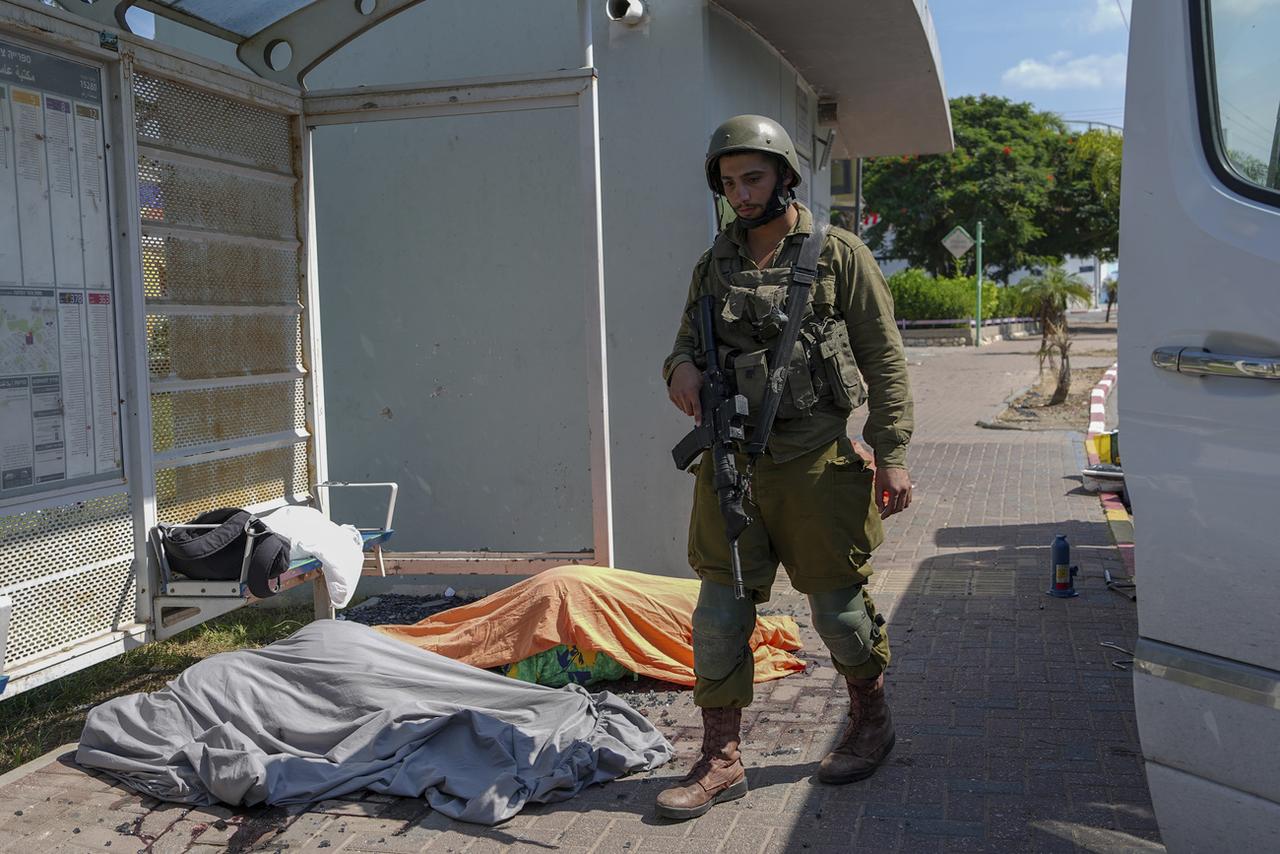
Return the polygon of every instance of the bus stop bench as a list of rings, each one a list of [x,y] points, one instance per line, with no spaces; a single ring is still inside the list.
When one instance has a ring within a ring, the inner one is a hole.
[[[292,561],[288,569],[275,579],[275,583],[279,585],[279,590],[286,589],[311,579],[316,571],[321,570],[321,564],[318,558],[310,557]],[[381,548],[393,535],[394,529],[360,529],[364,552],[373,555],[379,567],[378,575],[385,575]],[[249,592],[247,582],[239,582],[240,596],[247,599],[256,599]]]
[[[239,579],[205,580],[188,578],[170,570],[163,545],[161,525],[151,530],[151,543],[158,569],[158,590],[153,602],[157,638],[165,638],[250,602],[259,601],[250,591],[247,584],[250,550],[246,549]],[[393,522],[398,486],[395,482],[353,483],[331,481],[316,484],[306,504],[313,504],[323,512],[328,502],[324,499],[332,488],[371,488],[388,490],[384,523],[381,527],[359,528],[364,552],[373,556],[377,569],[361,573],[385,575],[382,547],[394,534]],[[289,568],[271,581],[272,588],[278,593],[313,580],[316,619],[331,618],[334,614],[320,560],[312,556],[291,561]],[[187,525],[169,525],[167,529],[191,527]]]

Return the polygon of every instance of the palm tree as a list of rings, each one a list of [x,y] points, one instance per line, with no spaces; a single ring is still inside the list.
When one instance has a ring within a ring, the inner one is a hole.
[[[1118,301],[1118,280],[1114,279],[1109,279],[1105,284],[1105,291],[1107,303],[1105,322],[1109,324],[1113,307]]]
[[[1038,355],[1042,372],[1046,359],[1052,362],[1054,355],[1058,355],[1058,374],[1057,383],[1049,405],[1061,404],[1069,394],[1070,384],[1069,350],[1071,345],[1066,313],[1072,299],[1089,302],[1092,295],[1090,289],[1073,275],[1069,274],[1061,266],[1047,270],[1043,275],[1027,277],[1014,286],[1017,301],[1023,315],[1033,317],[1042,325],[1042,340]]]

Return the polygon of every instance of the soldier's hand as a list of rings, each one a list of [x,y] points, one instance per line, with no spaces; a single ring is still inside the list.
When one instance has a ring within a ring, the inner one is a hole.
[[[672,374],[668,389],[669,397],[675,406],[687,415],[693,416],[696,426],[701,426],[700,388],[703,382],[702,374],[693,363],[685,362],[676,367]]]
[[[907,509],[911,502],[912,490],[908,470],[901,468],[891,468],[877,467],[874,480],[876,504],[883,519]]]

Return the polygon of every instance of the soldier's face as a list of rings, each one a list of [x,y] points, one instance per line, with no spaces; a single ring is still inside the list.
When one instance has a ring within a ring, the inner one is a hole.
[[[719,166],[723,194],[739,217],[753,218],[762,214],[776,185],[778,178],[777,166],[771,157],[756,152],[723,155],[720,159]]]

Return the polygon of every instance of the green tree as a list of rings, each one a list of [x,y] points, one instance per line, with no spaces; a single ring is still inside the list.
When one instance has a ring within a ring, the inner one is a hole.
[[[1107,302],[1106,316],[1104,322],[1109,323],[1111,318],[1112,310],[1115,305],[1118,301],[1118,279],[1108,279],[1104,284],[1106,302]]]
[[[1047,360],[1051,364],[1057,356],[1058,374],[1055,390],[1050,400],[1050,406],[1065,402],[1070,390],[1070,371],[1069,352],[1071,343],[1067,319],[1067,309],[1072,299],[1087,301],[1091,299],[1092,294],[1089,288],[1061,267],[1053,267],[1041,275],[1027,277],[1012,287],[1019,308],[1025,316],[1034,317],[1041,324],[1042,334],[1041,346],[1038,354],[1042,371]]]
[[[1119,133],[1090,130],[1074,139],[1072,160],[1076,167],[1087,169],[1092,184],[1102,203],[1118,217],[1120,205],[1120,196],[1123,138]]]
[[[1042,213],[1043,236],[1031,246],[1034,254],[1059,258],[1066,255],[1097,256],[1103,260],[1114,260],[1118,255],[1120,190],[1120,171],[1123,140],[1121,134],[1092,130],[1082,134],[1063,134],[1054,141],[1048,202]]]
[[[1236,171],[1251,182],[1264,186],[1268,186],[1268,180],[1269,167],[1267,163],[1259,158],[1239,150],[1229,149],[1227,158]]]
[[[894,255],[942,277],[972,272],[972,255],[957,264],[939,242],[957,223],[971,229],[978,219],[984,221],[984,272],[1003,280],[1016,269],[1049,265],[1067,254],[1090,255],[1113,240],[1117,218],[1100,196],[1091,177],[1096,157],[1075,155],[1075,137],[1057,115],[1036,111],[1032,105],[986,95],[957,97],[950,102],[956,149],[951,154],[876,158],[867,164],[864,181],[868,208],[880,214],[880,221],[863,235],[876,250],[892,239]]]

